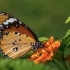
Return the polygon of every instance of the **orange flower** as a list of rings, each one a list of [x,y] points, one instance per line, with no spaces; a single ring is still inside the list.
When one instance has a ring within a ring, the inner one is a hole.
[[[51,52],[53,49],[51,45],[50,45],[46,48],[45,49],[49,52]]]
[[[60,42],[59,41],[55,41],[55,47],[59,47],[60,46]]]
[[[46,47],[50,45],[50,42],[48,40],[45,44]]]
[[[47,52],[46,51],[45,49],[41,49],[43,50],[41,51],[43,54]]]
[[[31,55],[30,60],[34,60],[32,61],[37,64],[40,62],[47,62],[48,60],[52,60],[52,58],[57,50],[58,50],[58,48],[60,45],[60,41],[54,41],[54,37],[53,36],[49,38],[51,39],[47,40],[49,41],[43,42],[44,47],[43,48],[39,48],[34,52],[35,53]]]
[[[54,53],[53,55],[53,52],[50,52],[50,54],[53,58]]]
[[[49,40],[51,44],[52,43],[54,42],[54,37],[52,35]]]
[[[30,57],[33,59],[37,58],[39,56],[35,53]]]

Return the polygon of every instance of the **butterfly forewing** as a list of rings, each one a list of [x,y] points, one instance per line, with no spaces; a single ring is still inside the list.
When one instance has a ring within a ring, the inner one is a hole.
[[[38,41],[38,39],[32,30],[19,20],[14,17],[13,16],[9,14],[4,12],[0,12],[0,24],[4,25],[3,26],[4,31],[14,31],[12,30],[16,31],[21,32],[19,33],[25,34],[31,37],[36,41]]]
[[[38,39],[31,29],[29,28],[23,23],[22,22],[11,15],[7,13],[3,12],[0,12],[0,50],[3,54],[4,55],[9,57],[13,59],[16,58],[17,58],[23,55],[29,51],[30,51],[31,48],[32,50],[32,43],[34,46],[37,41],[38,43]]]
[[[0,15],[0,24],[2,24],[2,22],[9,18],[7,15],[1,14]]]

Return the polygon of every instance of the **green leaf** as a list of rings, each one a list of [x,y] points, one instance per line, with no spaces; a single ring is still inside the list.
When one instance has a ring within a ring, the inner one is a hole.
[[[70,23],[70,15],[67,20],[66,19],[65,23],[66,25],[69,21]]]
[[[61,46],[60,44],[59,50],[63,51],[65,48],[69,48],[70,46],[70,30],[68,30],[68,31],[64,37],[61,41]]]
[[[65,36],[66,38],[69,34],[70,36],[70,29],[69,29],[66,34]]]
[[[39,41],[47,41],[49,39],[46,37],[41,37],[40,36]]]

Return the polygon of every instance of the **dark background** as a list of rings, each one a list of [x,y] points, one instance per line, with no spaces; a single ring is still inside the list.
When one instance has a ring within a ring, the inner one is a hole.
[[[52,36],[52,35],[58,39],[61,39],[65,34],[70,27],[70,24],[65,24],[65,22],[68,17],[69,15],[70,17],[70,0],[0,0],[0,11],[6,12],[12,15],[17,18],[23,22],[34,31],[34,32],[37,36],[38,37],[48,37]],[[32,62],[27,60],[28,59],[20,59],[20,58],[16,60],[10,60],[5,58],[1,56],[1,53],[0,55],[0,69],[3,70],[60,70],[54,63],[44,64],[40,64],[36,65]],[[59,64],[61,64],[60,62]]]

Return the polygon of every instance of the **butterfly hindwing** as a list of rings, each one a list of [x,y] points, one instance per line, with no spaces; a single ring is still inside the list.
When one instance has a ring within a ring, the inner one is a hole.
[[[33,39],[30,37],[23,34],[21,34],[17,32],[9,32],[8,35],[6,31],[3,36],[3,39],[1,40],[0,41],[1,42],[0,47],[5,55],[7,55],[11,58],[13,58],[11,59],[17,58],[23,55],[29,51],[32,47],[31,44],[32,42],[35,43],[34,39]]]

